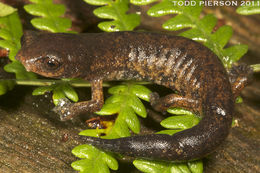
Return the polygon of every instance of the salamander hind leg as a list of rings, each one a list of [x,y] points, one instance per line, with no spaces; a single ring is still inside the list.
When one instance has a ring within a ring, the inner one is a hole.
[[[199,112],[200,108],[199,107],[199,101],[191,98],[175,94],[170,94],[160,98],[158,94],[159,93],[154,92],[152,94],[151,92],[150,99],[151,105],[153,108],[155,110],[159,112],[163,112],[167,110],[167,109],[171,107],[182,108],[195,112]]]
[[[92,99],[88,101],[85,101],[76,103],[72,103],[66,99],[62,99],[54,109],[54,111],[60,115],[60,119],[63,121],[65,121],[71,119],[76,116],[83,113],[91,112],[95,112],[99,110],[100,110],[103,105],[104,101],[103,95],[102,84],[102,80],[98,80],[100,79],[91,81]]]
[[[249,84],[252,80],[253,74],[253,69],[249,66],[245,64],[241,64],[237,65],[233,65],[229,72],[229,80],[232,86],[232,92],[234,96],[234,99],[239,96],[244,87]]]

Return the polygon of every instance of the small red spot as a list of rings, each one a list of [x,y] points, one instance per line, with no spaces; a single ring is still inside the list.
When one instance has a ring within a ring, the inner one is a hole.
[[[226,23],[225,19],[218,19],[216,26],[213,28],[213,32],[215,32],[222,26],[226,24]]]
[[[5,49],[0,49],[0,58],[5,57],[9,56],[8,55],[8,51]]]
[[[113,114],[115,115],[105,116],[100,116],[96,117],[86,120],[86,123],[89,128],[96,129],[96,128],[101,129],[105,129],[112,125],[113,124],[117,116],[117,114]]]
[[[63,133],[62,140],[60,141],[64,142],[67,142],[69,138],[69,134],[65,133],[64,135]]]

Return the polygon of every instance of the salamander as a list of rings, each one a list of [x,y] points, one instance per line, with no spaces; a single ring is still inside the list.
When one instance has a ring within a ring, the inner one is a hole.
[[[123,80],[147,81],[164,86],[173,90],[173,94],[168,95],[160,98],[157,93],[151,93],[150,100],[152,107],[157,111],[162,112],[171,107],[180,107],[191,111],[203,117],[199,124],[189,129],[177,133],[171,136],[164,134],[150,134],[114,139],[105,139],[90,137],[85,137],[85,142],[103,150],[139,158],[176,162],[198,159],[210,153],[225,140],[231,126],[235,98],[248,82],[252,69],[245,65],[238,65],[231,69],[230,76],[219,59],[211,50],[199,43],[183,37],[156,33],[134,32],[94,33],[71,34],[59,33],[43,33],[27,31],[22,38],[22,47],[16,57],[25,67],[29,71],[34,72],[46,77],[57,78],[81,78],[91,83],[92,95],[92,100],[75,103],[61,103],[56,110],[60,115],[62,120],[68,120],[79,114],[86,112],[94,112],[100,110],[103,104],[102,81]]]

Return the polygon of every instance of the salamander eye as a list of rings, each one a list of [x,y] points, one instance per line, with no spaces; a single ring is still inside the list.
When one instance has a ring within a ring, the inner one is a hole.
[[[55,70],[59,68],[61,64],[59,61],[60,60],[58,60],[54,57],[44,57],[43,60],[44,65],[47,70]]]

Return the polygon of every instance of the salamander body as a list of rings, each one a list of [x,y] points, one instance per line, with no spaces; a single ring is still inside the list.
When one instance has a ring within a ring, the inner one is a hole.
[[[84,138],[86,142],[106,151],[109,151],[139,158],[151,159],[169,161],[182,161],[198,159],[212,152],[215,148],[221,144],[228,135],[231,125],[234,106],[234,95],[236,94],[232,89],[232,84],[226,71],[218,57],[207,48],[198,43],[186,38],[161,34],[129,32],[104,33],[82,34],[56,34],[28,32],[23,38],[22,43],[22,47],[16,58],[23,63],[27,70],[35,72],[46,77],[61,78],[82,78],[92,83],[92,100],[84,103],[76,103],[61,111],[64,119],[69,118],[84,111],[96,111],[100,109],[103,103],[102,85],[102,81],[121,80],[126,80],[147,81],[170,88],[177,93],[159,99],[155,94],[151,96],[151,105],[158,111],[164,111],[170,107],[181,107],[190,110],[203,117],[199,124],[190,129],[185,130],[177,133],[172,136],[168,135],[154,134],[129,137],[117,139],[104,139],[89,137]]]

